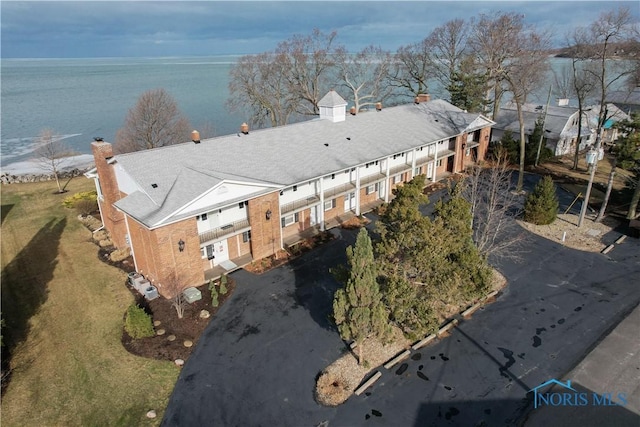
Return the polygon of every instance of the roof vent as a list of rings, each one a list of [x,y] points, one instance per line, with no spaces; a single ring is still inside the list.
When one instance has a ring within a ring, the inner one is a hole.
[[[350,109],[350,114],[355,116],[356,114],[356,107],[354,106],[353,105]]]
[[[94,139],[93,137],[94,141],[99,142],[103,142],[104,139],[101,137],[94,137]]]
[[[382,104],[381,102],[377,102],[375,106],[377,111],[381,111],[382,109]]]
[[[157,188],[158,186],[158,184],[154,183],[152,183],[151,186],[153,188]]]
[[[328,143],[324,143],[324,146],[327,147],[330,145]]]
[[[351,140],[351,138],[350,137],[346,137],[347,140]]]
[[[197,130],[193,130],[191,133],[192,140],[195,144],[199,144],[201,142],[200,139],[200,135],[198,131]]]
[[[249,134],[249,127],[247,123],[245,122],[240,126],[240,130],[242,134],[247,135]]]

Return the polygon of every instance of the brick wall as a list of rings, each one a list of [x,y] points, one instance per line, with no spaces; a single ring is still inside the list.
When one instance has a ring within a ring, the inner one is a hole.
[[[227,239],[229,255],[230,259],[238,258],[251,252],[251,241],[243,242],[243,234],[241,233]]]
[[[127,233],[124,215],[112,205],[122,197],[117,182],[113,165],[108,164],[107,160],[113,156],[113,151],[111,143],[94,141],[91,145],[94,160],[98,174],[101,191],[104,199],[103,201],[99,201],[102,214],[102,219],[106,229],[110,232],[112,239],[116,247],[122,248],[127,246],[125,237]]]
[[[283,237],[288,237],[300,233],[305,230],[311,227],[310,218],[311,213],[311,209],[306,209],[298,212],[298,222],[294,222],[294,223],[287,226],[282,229],[282,233]]]
[[[362,207],[365,205],[375,201],[380,198],[379,197],[379,184],[378,186],[378,190],[374,191],[370,194],[366,194],[366,185],[365,187],[360,189],[360,206]]]
[[[335,207],[331,209],[324,212],[324,218],[325,222],[338,216],[344,213],[346,211],[344,210],[345,196],[343,195],[335,198],[336,202],[335,203]],[[319,208],[324,209],[324,205]],[[325,198],[325,203],[327,200]]]
[[[274,192],[249,200],[249,222],[251,226],[252,237],[251,238],[251,251],[254,259],[259,259],[264,258],[273,254],[281,248],[280,220],[279,201],[279,191]],[[266,213],[269,209],[272,212],[270,221],[266,219]]]
[[[132,243],[138,270],[153,283],[164,296],[171,297],[177,292],[189,286],[200,286],[204,281],[204,272],[195,217],[156,229],[150,230],[130,217],[128,219]],[[178,244],[180,240],[185,242],[184,251],[180,252]],[[177,278],[177,286],[172,286],[173,278]]]

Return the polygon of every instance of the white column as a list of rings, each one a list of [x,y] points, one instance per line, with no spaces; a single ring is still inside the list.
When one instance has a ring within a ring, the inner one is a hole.
[[[415,176],[416,160],[417,150],[418,149],[414,149],[412,153],[412,163],[411,174],[412,180]]]
[[[321,176],[319,179],[319,188],[320,206],[318,214],[318,219],[320,226],[320,230],[323,231],[325,230],[324,211],[324,190],[323,185],[324,177]]]
[[[438,148],[437,143],[435,144],[434,157],[433,163],[432,180],[434,182],[436,182],[436,177],[437,165],[438,155],[437,157],[438,152]]]
[[[389,201],[391,187],[390,180],[390,157],[387,157],[386,161],[385,159],[386,165],[386,174],[385,195],[385,203],[388,203]]]
[[[360,216],[360,167],[359,165],[356,169],[356,190],[355,194],[356,204],[356,215]]]

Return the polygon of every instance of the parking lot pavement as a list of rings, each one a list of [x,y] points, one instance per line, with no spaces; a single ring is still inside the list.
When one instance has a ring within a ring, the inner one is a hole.
[[[212,320],[183,369],[170,400],[163,422],[165,426],[224,425],[333,426],[381,425],[386,426],[521,425],[533,409],[531,389],[552,378],[562,378],[578,364],[597,342],[631,312],[640,300],[640,241],[629,238],[607,255],[579,252],[536,236],[529,237],[524,262],[503,261],[498,267],[508,280],[508,285],[496,301],[462,322],[449,336],[413,353],[405,363],[389,371],[382,369],[383,375],[364,395],[354,396],[337,408],[325,408],[314,401],[313,392],[317,374],[345,351],[344,345],[328,320],[332,297],[337,285],[328,269],[344,261],[344,249],[354,241],[354,233],[340,230],[341,237],[287,265],[258,276],[242,271],[232,274],[238,285],[234,294]]]

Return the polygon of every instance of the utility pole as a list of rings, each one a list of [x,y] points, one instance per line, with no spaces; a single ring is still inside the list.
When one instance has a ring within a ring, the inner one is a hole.
[[[542,122],[542,127],[538,144],[536,157],[534,165],[536,167],[538,166],[541,149],[541,146],[544,138],[544,134],[545,130],[544,130],[547,113],[549,106],[551,94],[552,87],[550,84],[548,95],[547,102]]]
[[[605,120],[603,118],[600,124],[599,122],[598,132],[596,140],[595,153],[595,157],[591,166],[590,176],[579,218],[578,223],[578,227],[581,227],[587,210],[591,191],[597,167],[598,158],[600,154],[602,134],[603,129]],[[606,119],[607,114],[607,110],[605,106],[604,115]],[[587,154],[587,158],[589,158],[589,154]]]

